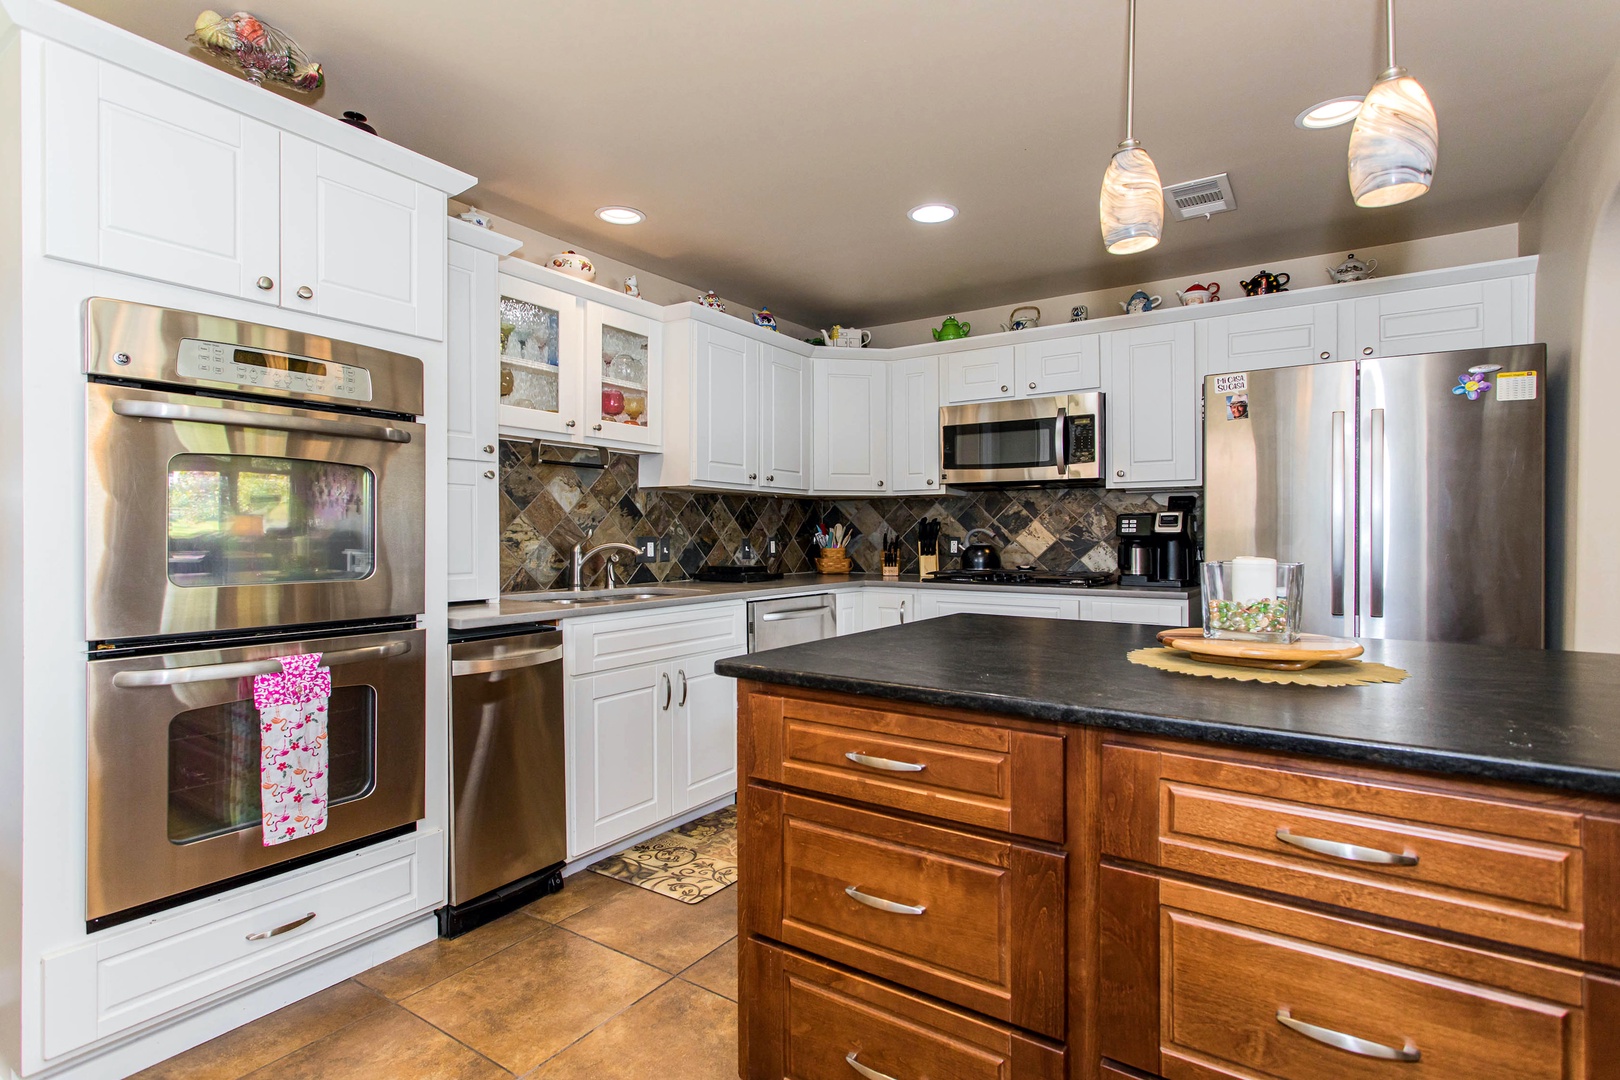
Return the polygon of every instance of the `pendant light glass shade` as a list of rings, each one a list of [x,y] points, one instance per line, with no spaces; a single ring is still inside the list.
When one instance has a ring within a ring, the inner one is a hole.
[[[1155,165],[1148,153],[1134,140],[1126,140],[1114,154],[1106,171],[1102,186],[1099,207],[1102,234],[1108,253],[1121,255],[1148,250],[1159,242],[1163,224],[1163,203],[1161,182]]]
[[[1438,160],[1438,123],[1435,111],[1423,87],[1402,68],[1393,68],[1383,74],[1368,93],[1350,135],[1348,157],[1349,182],[1356,205],[1364,207],[1390,206],[1419,197],[1430,189]]]

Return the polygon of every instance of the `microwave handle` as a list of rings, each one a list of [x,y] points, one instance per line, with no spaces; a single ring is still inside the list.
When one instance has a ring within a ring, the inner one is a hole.
[[[207,423],[233,427],[255,428],[291,432],[304,432],[341,437],[367,439],[397,443],[409,443],[413,437],[410,432],[391,426],[360,422],[253,412],[237,409],[174,404],[136,400],[119,400],[112,403],[112,411],[121,416],[145,419]]]
[[[231,680],[266,674],[280,673],[283,669],[279,657],[266,660],[172,668],[164,668],[117,672],[111,681],[115,687],[124,689]],[[409,651],[410,643],[403,641],[394,641],[372,646],[329,652],[322,655],[322,666],[335,667],[360,661],[390,658]]]
[[[1068,439],[1067,408],[1059,408],[1057,412],[1054,439],[1057,462],[1057,472],[1059,476],[1066,476],[1068,461]]]

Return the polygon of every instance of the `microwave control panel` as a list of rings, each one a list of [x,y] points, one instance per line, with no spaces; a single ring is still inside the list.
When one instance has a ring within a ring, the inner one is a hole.
[[[1094,464],[1097,460],[1096,415],[1088,414],[1068,416],[1068,464]]]
[[[358,401],[371,401],[373,396],[370,372],[363,367],[219,342],[187,338],[180,341],[177,359],[178,375],[250,389],[267,389]]]

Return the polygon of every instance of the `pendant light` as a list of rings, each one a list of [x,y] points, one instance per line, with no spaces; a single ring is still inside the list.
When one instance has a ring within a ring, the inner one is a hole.
[[[1388,67],[1377,79],[1361,106],[1349,140],[1348,163],[1349,182],[1356,205],[1363,207],[1389,206],[1417,198],[1429,190],[1438,159],[1438,125],[1435,111],[1423,87],[1395,62],[1395,31],[1394,0],[1386,0]]]
[[[1127,80],[1127,113],[1126,138],[1118,146],[1105,173],[1099,205],[1102,234],[1108,253],[1121,255],[1148,250],[1159,243],[1163,222],[1163,196],[1158,172],[1150,156],[1133,136],[1134,102],[1134,49],[1137,0],[1129,0],[1129,42]]]

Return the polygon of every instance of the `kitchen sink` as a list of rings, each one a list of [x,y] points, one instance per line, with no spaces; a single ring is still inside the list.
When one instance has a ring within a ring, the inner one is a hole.
[[[637,587],[630,586],[612,589],[582,590],[554,590],[503,594],[502,601],[548,603],[569,606],[583,606],[669,598],[674,597],[703,595],[703,590],[680,588]]]

